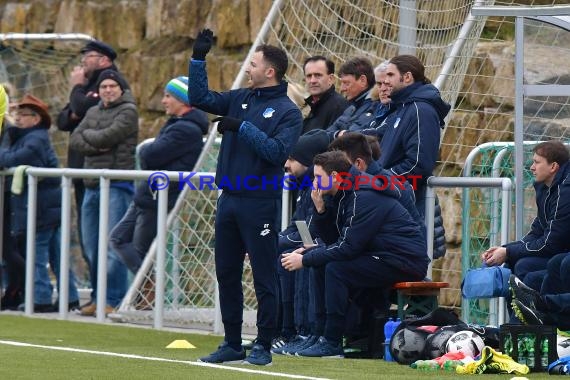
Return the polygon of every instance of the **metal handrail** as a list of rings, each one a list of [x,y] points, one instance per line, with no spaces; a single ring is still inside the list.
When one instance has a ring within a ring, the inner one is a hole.
[[[110,180],[141,180],[148,179],[155,171],[127,170],[94,169],[46,168],[29,167],[25,172],[28,178],[28,209],[27,220],[26,275],[25,315],[29,316],[33,314],[34,294],[34,277],[37,195],[37,184],[39,178],[50,177],[60,177],[62,182],[62,208],[60,264],[59,315],[60,319],[68,319],[68,297],[70,246],[71,178],[99,178],[101,195],[100,200],[100,210],[99,233],[97,305],[97,321],[101,322],[105,320],[106,291],[107,275],[106,271],[107,263],[107,232]],[[164,300],[165,278],[166,236],[166,227],[168,196],[168,191],[159,191],[158,198],[157,224],[156,293],[156,305],[161,305]],[[170,181],[178,182],[182,178],[189,176],[193,172],[184,172],[162,171],[162,178],[157,178],[159,184],[164,183],[167,176]],[[163,307],[156,307],[154,311],[154,327],[160,329],[163,325]],[[213,177],[215,173],[203,172],[194,174],[194,178],[207,177]],[[1,176],[12,175],[15,169],[0,171]]]

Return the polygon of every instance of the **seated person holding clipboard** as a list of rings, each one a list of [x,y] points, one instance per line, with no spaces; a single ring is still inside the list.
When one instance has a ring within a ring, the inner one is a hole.
[[[283,255],[281,262],[284,269],[294,271],[307,267],[311,268],[312,289],[315,293],[315,322],[314,333],[320,337],[315,344],[295,353],[300,356],[319,357],[344,357],[342,341],[350,295],[352,291],[369,288],[391,288],[396,282],[420,281],[425,277],[429,262],[422,225],[415,220],[397,198],[396,192],[378,191],[369,184],[360,184],[358,189],[340,181],[339,173],[349,173],[353,178],[365,175],[351,165],[345,153],[338,150],[317,155],[314,160],[314,189],[311,194],[314,205],[313,223],[318,237],[326,242],[310,249],[302,247]],[[330,236],[337,236],[336,241],[330,243]]]
[[[301,136],[292,150],[288,159],[285,164],[285,170],[287,174],[295,178],[295,183],[290,184],[291,188],[297,189],[296,208],[289,226],[279,233],[278,248],[280,254],[292,251],[308,243],[313,244],[309,231],[311,224],[313,205],[311,195],[313,176],[313,168],[312,163],[314,156],[327,150],[330,137],[322,130],[313,130]],[[314,320],[314,312],[311,312],[310,297],[309,271],[302,270],[295,272],[285,270],[281,265],[281,255],[279,255],[277,264],[280,290],[281,326],[280,337],[274,340],[271,351],[276,354],[294,353],[298,348],[315,343],[318,337],[312,335],[312,324]],[[299,221],[303,227],[299,228]]]

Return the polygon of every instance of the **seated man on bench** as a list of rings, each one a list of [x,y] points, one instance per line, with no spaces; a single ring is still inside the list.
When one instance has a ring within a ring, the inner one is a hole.
[[[287,270],[297,270],[304,267],[311,267],[314,281],[316,323],[315,331],[320,337],[316,344],[296,353],[300,356],[325,357],[343,357],[342,340],[350,292],[358,289],[373,288],[390,288],[397,282],[420,281],[425,277],[429,262],[426,252],[426,243],[421,226],[397,200],[398,191],[378,191],[379,186],[371,183],[372,177],[362,173],[352,166],[344,152],[333,151],[317,155],[314,160],[314,187],[312,197],[315,207],[313,219],[319,236],[325,243],[309,249],[301,248],[283,256],[282,265]]]

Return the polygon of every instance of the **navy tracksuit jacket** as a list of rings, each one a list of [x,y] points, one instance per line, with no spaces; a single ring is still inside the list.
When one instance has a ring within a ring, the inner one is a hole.
[[[275,86],[255,89],[238,89],[220,93],[209,90],[205,61],[190,60],[188,93],[191,104],[209,113],[236,118],[243,120],[238,132],[224,132],[220,148],[216,173],[216,185],[224,191],[218,200],[215,230],[215,250],[216,274],[219,285],[220,301],[226,341],[233,347],[241,345],[241,328],[243,316],[243,305],[242,276],[244,255],[248,254],[252,268],[258,305],[257,322],[259,343],[268,348],[276,331],[277,291],[277,234],[280,229],[280,209],[282,189],[283,166],[302,129],[302,116],[300,110],[287,96],[287,83],[283,82]]]

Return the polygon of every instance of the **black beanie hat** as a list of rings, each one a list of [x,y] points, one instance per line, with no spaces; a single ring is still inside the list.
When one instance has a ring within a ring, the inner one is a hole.
[[[121,74],[116,71],[111,69],[107,69],[107,70],[102,71],[99,75],[97,82],[97,87],[98,89],[101,83],[101,82],[105,80],[106,79],[110,79],[118,83],[121,88],[123,92],[129,89],[129,86],[127,82]]]
[[[325,152],[328,148],[330,141],[328,134],[323,130],[311,130],[300,137],[290,154],[290,157],[307,167],[313,166],[313,159],[317,154]]]

